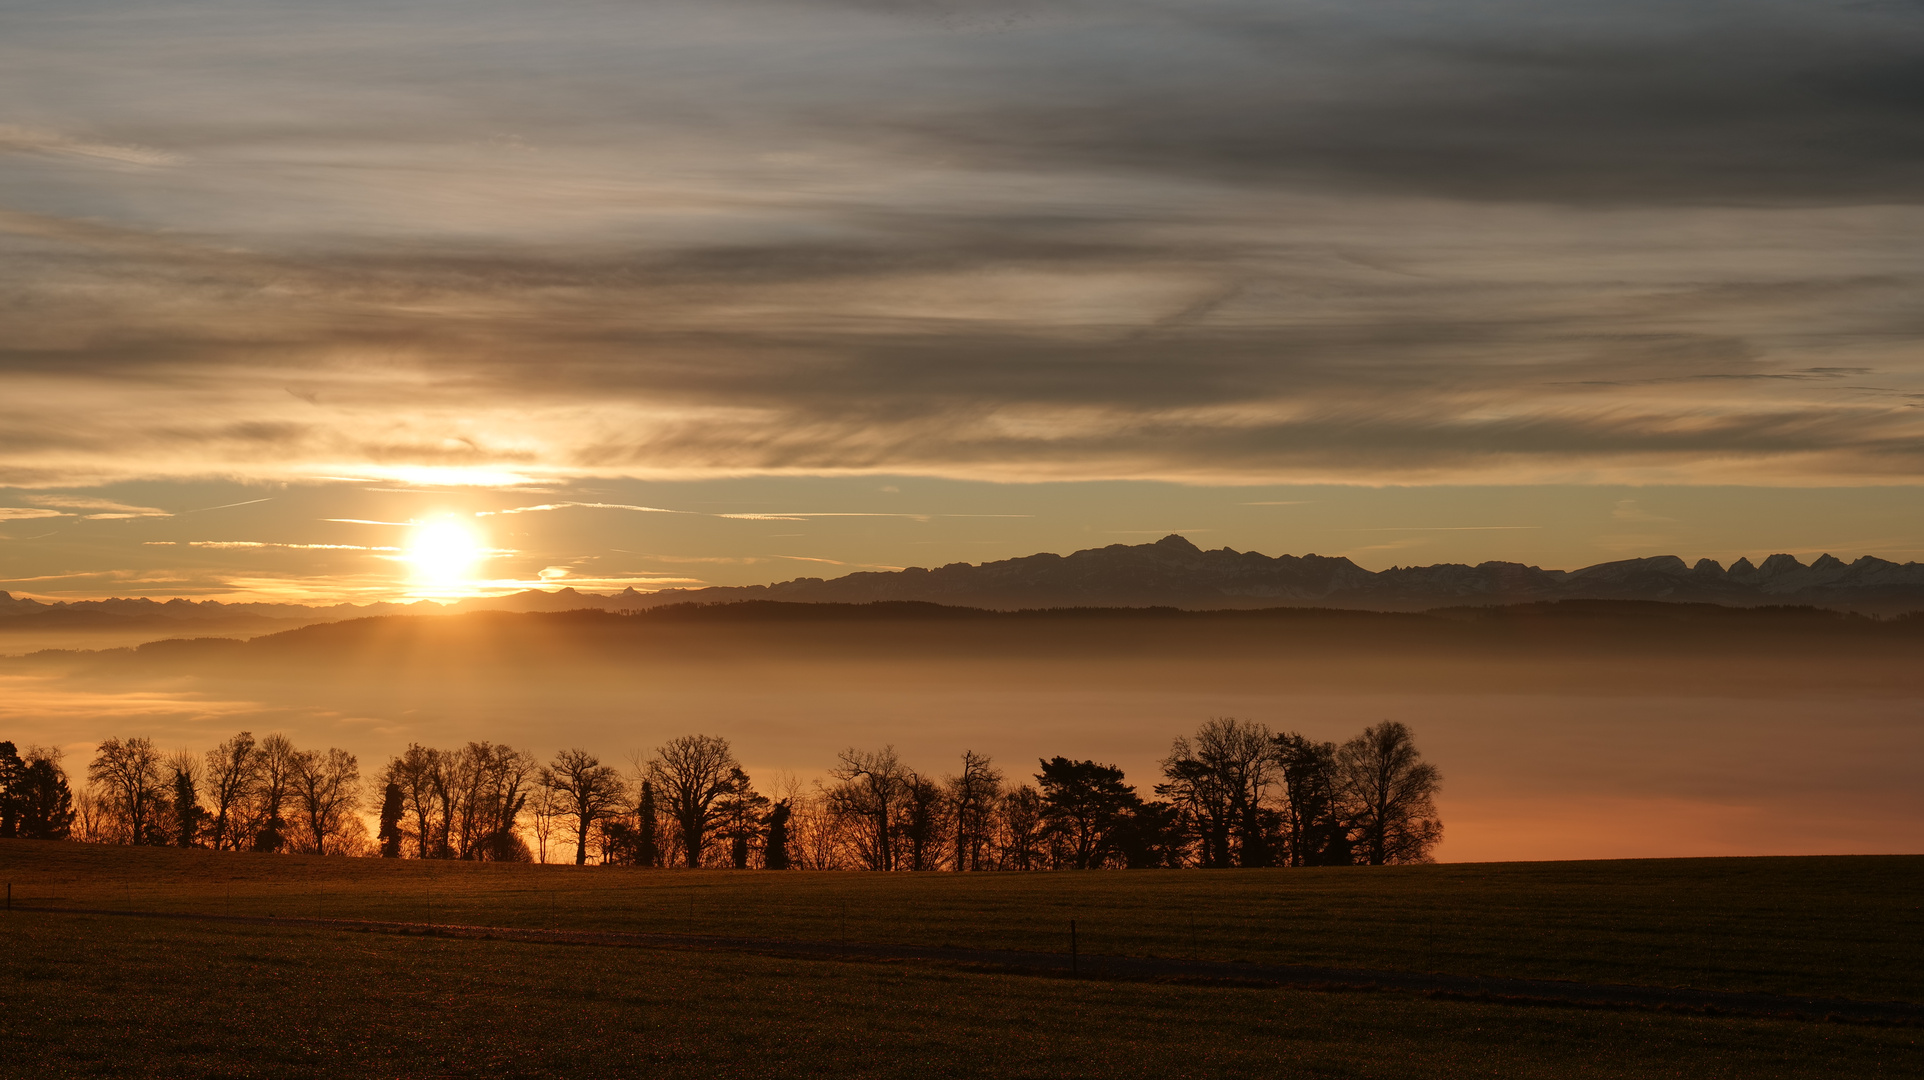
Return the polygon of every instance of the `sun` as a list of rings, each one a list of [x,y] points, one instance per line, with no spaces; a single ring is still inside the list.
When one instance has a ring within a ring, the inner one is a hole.
[[[457,521],[444,519],[416,524],[408,539],[404,558],[412,567],[412,576],[417,585],[444,591],[462,591],[472,585],[475,569],[493,553],[483,539],[474,529]]]

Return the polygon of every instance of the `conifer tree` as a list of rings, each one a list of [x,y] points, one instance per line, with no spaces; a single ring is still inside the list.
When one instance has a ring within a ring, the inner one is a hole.
[[[784,870],[789,868],[789,844],[788,823],[792,813],[789,800],[784,799],[776,802],[768,813],[766,821],[767,829],[764,856],[764,868],[772,870]]]
[[[176,832],[175,843],[181,847],[195,846],[205,812],[198,804],[198,795],[193,777],[187,768],[176,767],[174,779],[174,801]]]
[[[58,764],[56,751],[30,751],[25,771],[17,787],[18,835],[26,839],[63,840],[68,838],[76,815],[72,795],[65,772]]]
[[[401,855],[402,833],[400,825],[404,810],[403,791],[398,783],[391,782],[386,785],[380,817],[379,835],[381,858],[398,859]]]
[[[637,810],[637,820],[634,843],[634,852],[636,864],[643,867],[659,867],[662,862],[657,831],[657,812],[652,781],[643,779]]]
[[[20,788],[28,767],[18,754],[15,745],[9,741],[0,741],[0,838],[11,838],[19,835],[20,808],[19,803]]]

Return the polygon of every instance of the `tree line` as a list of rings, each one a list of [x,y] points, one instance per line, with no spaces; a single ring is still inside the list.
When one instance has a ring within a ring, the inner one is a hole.
[[[483,741],[448,750],[412,744],[364,782],[355,754],[297,748],[284,735],[239,733],[204,754],[160,752],[148,738],[107,738],[87,768],[88,787],[73,794],[57,751],[0,743],[0,836],[400,858],[548,862],[564,853],[578,865],[962,871],[1112,868],[1376,865],[1429,861],[1443,831],[1433,802],[1442,780],[1402,723],[1383,721],[1340,745],[1234,718],[1220,718],[1173,742],[1147,797],[1114,765],[1057,756],[1014,782],[989,757],[965,751],[953,771],[926,774],[906,764],[892,747],[842,750],[824,779],[805,786],[789,775],[759,791],[723,736],[687,734],[616,767],[581,748],[562,750],[544,765],[529,751]]]

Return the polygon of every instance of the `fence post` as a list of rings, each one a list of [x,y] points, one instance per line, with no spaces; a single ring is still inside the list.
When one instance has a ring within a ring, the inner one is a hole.
[[[1071,942],[1071,965],[1072,977],[1079,974],[1079,954],[1076,922],[1073,918],[1070,922]]]

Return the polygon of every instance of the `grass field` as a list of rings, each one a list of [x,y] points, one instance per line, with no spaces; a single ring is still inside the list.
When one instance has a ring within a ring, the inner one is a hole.
[[[288,927],[170,923],[17,910],[7,917],[0,1055],[9,1075],[458,1076],[647,1075],[1348,1076],[1924,1076],[1921,1030],[1614,1009],[1505,1006],[1407,995],[1078,981],[899,964],[795,960],[736,954],[399,937]],[[1070,873],[972,876],[679,872],[347,860],[4,842],[0,870],[20,904],[707,933],[1059,950],[1075,917],[1086,953],[1185,956],[1924,1001],[1924,858],[1777,859],[1429,866],[1383,870]]]

